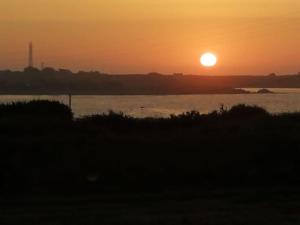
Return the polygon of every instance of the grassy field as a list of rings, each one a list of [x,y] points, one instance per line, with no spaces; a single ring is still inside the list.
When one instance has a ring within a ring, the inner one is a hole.
[[[98,225],[102,224],[111,225],[119,225],[123,224],[138,225],[167,225],[171,224],[176,225],[202,225],[254,225],[295,225],[300,223],[300,195],[298,189],[264,188],[253,188],[251,189],[236,189],[196,191],[174,192],[166,192],[154,194],[117,194],[74,196],[49,196],[19,197],[15,200],[2,199],[0,217],[1,224],[6,225],[29,225],[33,224],[48,225],[63,225],[67,224],[78,225]]]
[[[27,103],[0,105],[0,224],[7,225],[70,225],[117,225],[121,224],[140,225],[219,225],[270,225],[300,224],[300,124],[300,113],[273,115],[261,108],[253,106],[238,105],[228,109],[221,108],[208,114],[189,112],[176,116],[172,115],[168,118],[150,118],[140,119],[113,112],[106,114],[74,119],[71,110],[66,106],[56,102],[35,101]]]

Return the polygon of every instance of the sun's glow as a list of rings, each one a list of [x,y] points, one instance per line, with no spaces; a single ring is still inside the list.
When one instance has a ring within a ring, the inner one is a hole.
[[[205,53],[201,56],[200,61],[201,65],[205,67],[211,67],[215,66],[217,62],[217,58],[215,54],[208,52],[206,53]]]

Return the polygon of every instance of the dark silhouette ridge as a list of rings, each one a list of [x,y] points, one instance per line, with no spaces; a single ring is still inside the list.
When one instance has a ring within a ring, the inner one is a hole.
[[[294,206],[299,204],[300,167],[299,156],[300,113],[273,115],[260,107],[244,105],[238,105],[228,109],[221,106],[219,110],[206,114],[194,111],[184,113],[180,115],[172,115],[168,118],[134,118],[121,113],[112,112],[75,119],[68,107],[57,102],[41,101],[28,102],[0,105],[0,213],[1,223],[9,225],[20,224],[61,224],[86,225],[103,224],[115,225],[124,224],[208,224],[215,225],[220,224],[247,225],[258,224],[268,218],[267,225],[285,224],[286,218],[291,218],[298,224],[298,210],[294,211]]]
[[[17,71],[0,71],[0,94],[67,94],[71,92],[73,94],[87,94],[120,95],[124,94],[131,95],[145,95],[156,94],[160,95],[167,94],[237,94],[250,93],[239,88],[243,87],[262,88],[300,88],[300,76],[296,75],[278,76],[279,75],[261,76],[201,76],[177,74],[171,75],[165,75],[155,72],[150,73],[146,75],[141,74],[131,75],[109,75],[94,71],[87,72],[81,71],[74,73],[69,70],[63,69],[56,70],[52,68],[48,67],[41,70],[31,67],[26,67],[23,72]]]
[[[129,191],[147,192],[170,189],[181,190],[187,188],[205,188],[212,187],[277,185],[281,186],[300,185],[299,179],[300,169],[298,161],[300,154],[298,150],[300,126],[300,113],[272,115],[263,109],[255,106],[237,105],[228,110],[222,107],[217,111],[205,114],[193,111],[178,115],[172,115],[168,118],[152,118],[138,119],[120,113],[110,112],[106,114],[74,119],[68,107],[57,102],[39,101],[0,105],[0,135],[1,151],[0,164],[1,168],[0,179],[1,193],[79,193],[86,192],[93,193]]]

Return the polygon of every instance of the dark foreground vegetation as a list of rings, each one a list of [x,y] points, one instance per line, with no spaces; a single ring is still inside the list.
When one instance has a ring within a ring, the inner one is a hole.
[[[41,101],[35,101],[27,103],[18,103],[0,106],[0,141],[1,145],[0,160],[1,224],[125,224],[292,224],[298,224],[299,220],[300,195],[297,190],[300,185],[300,113],[272,115],[261,108],[253,106],[238,105],[228,109],[221,108],[217,111],[206,114],[191,112],[165,119],[153,118],[137,119],[118,113],[111,112],[107,114],[75,119],[67,106],[55,102]]]

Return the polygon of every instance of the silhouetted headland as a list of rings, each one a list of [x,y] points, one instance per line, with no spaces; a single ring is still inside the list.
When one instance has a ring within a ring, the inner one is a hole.
[[[165,75],[157,73],[141,74],[135,74],[111,75],[95,71],[87,72],[82,71],[74,73],[69,70],[63,69],[56,70],[48,67],[41,70],[32,67],[28,67],[23,71],[0,71],[0,94],[74,94],[87,95],[91,94],[96,95],[153,95],[176,94],[240,94],[249,92],[239,88],[300,88],[300,76],[296,75],[276,76],[277,75],[259,76],[208,76],[186,75],[176,73],[172,75]]]

